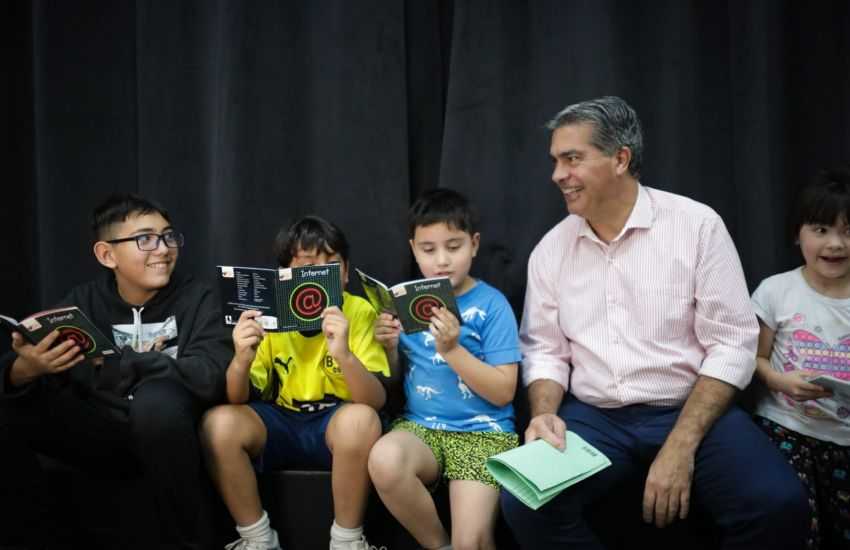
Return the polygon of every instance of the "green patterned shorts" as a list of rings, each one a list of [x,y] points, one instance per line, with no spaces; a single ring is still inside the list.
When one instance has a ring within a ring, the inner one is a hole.
[[[392,426],[393,431],[399,430],[413,433],[431,449],[436,459],[443,478],[450,480],[474,480],[498,488],[498,484],[486,468],[485,461],[489,457],[518,446],[518,435],[512,432],[458,432],[432,429],[424,427],[412,421],[403,418],[395,421]],[[435,489],[438,482],[431,490]]]

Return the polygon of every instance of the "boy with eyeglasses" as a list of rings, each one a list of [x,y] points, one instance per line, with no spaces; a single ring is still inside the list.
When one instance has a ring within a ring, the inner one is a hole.
[[[202,467],[197,432],[197,420],[207,407],[224,399],[224,373],[232,353],[227,332],[221,324],[220,305],[210,287],[174,271],[184,236],[172,226],[168,213],[157,204],[134,195],[114,195],[94,210],[94,256],[109,271],[102,277],[73,289],[59,304],[77,306],[123,351],[119,357],[87,361],[74,341],[58,341],[56,331],[34,346],[13,333],[12,351],[0,358],[0,508],[4,509],[0,543],[38,548],[55,543],[48,538],[53,530],[45,475],[39,466],[36,452],[89,471],[123,476],[141,474],[150,493],[156,525],[146,525],[124,535],[128,539],[111,541],[106,546],[118,548],[137,543],[146,547],[203,548],[209,522],[206,511],[212,493]]]

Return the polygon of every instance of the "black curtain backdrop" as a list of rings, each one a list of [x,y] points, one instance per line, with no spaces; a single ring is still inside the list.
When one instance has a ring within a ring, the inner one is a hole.
[[[153,0],[11,1],[4,7],[4,133],[6,157],[0,222],[3,256],[0,313],[22,316],[61,297],[70,287],[97,274],[88,225],[91,208],[109,192],[129,189],[163,202],[187,237],[181,267],[210,278],[217,263],[272,265],[271,243],[279,227],[302,214],[318,213],[340,224],[353,244],[353,263],[390,283],[417,275],[406,241],[405,211],[419,191],[441,185],[469,194],[481,211],[482,248],[473,271],[505,292],[519,313],[523,297],[527,256],[540,237],[566,214],[562,199],[550,181],[549,136],[542,124],[566,104],[609,93],[627,98],[643,119],[646,147],[643,184],[683,194],[709,204],[722,215],[738,247],[751,289],[767,275],[792,267],[800,261],[785,232],[785,218],[796,188],[819,168],[850,161],[850,2],[837,1],[513,1],[325,0],[293,2],[208,0],[164,2]]]

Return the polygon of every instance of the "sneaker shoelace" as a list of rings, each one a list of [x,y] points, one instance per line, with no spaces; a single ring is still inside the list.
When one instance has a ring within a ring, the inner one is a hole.
[[[251,541],[243,538],[240,539],[228,544],[224,547],[224,550],[267,550],[267,546],[261,543],[255,541]]]

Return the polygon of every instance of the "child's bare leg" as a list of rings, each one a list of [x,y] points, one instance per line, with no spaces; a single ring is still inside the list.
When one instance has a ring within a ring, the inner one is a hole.
[[[367,465],[370,450],[381,435],[381,424],[376,412],[371,407],[361,404],[345,404],[335,413],[329,422],[325,436],[328,447],[333,457],[332,472],[332,486],[335,520],[340,527],[355,528],[362,526],[370,487],[370,483]]]
[[[454,550],[495,550],[494,531],[498,515],[499,490],[494,487],[477,481],[457,480],[451,480],[449,486],[452,523],[452,546]]]
[[[265,426],[259,417],[250,407],[243,405],[222,405],[208,411],[201,422],[200,435],[204,451],[207,467],[213,481],[236,524],[242,526],[254,524],[262,517],[262,507],[251,457],[259,455],[266,442],[267,432]]]
[[[426,487],[437,480],[440,472],[438,464],[431,449],[413,433],[402,431],[393,431],[380,439],[373,448],[369,458],[369,472],[376,489],[386,507],[393,515],[424,548],[439,548],[449,543],[449,538],[440,520],[432,497]]]

